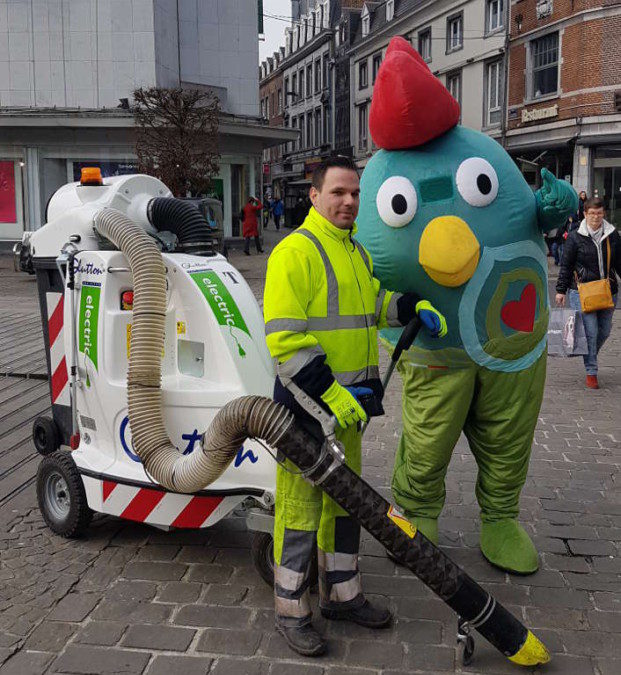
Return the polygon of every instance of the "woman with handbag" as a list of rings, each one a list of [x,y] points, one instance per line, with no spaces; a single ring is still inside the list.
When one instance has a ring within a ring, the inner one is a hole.
[[[597,355],[610,333],[618,289],[616,275],[621,276],[621,237],[613,225],[606,221],[603,201],[597,197],[586,201],[584,207],[584,217],[578,229],[571,232],[565,242],[556,289],[556,304],[561,307],[565,306],[567,292],[569,291],[568,303],[570,308],[582,311],[588,346],[588,354],[583,357],[586,371],[586,387],[593,389],[599,389],[597,374],[598,370]]]

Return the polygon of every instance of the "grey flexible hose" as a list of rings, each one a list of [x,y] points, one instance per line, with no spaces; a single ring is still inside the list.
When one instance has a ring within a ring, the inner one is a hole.
[[[157,482],[171,491],[189,493],[202,489],[216,480],[226,469],[247,437],[258,437],[273,446],[293,421],[293,416],[280,406],[266,398],[255,396],[246,396],[230,402],[221,409],[203,436],[201,450],[184,456],[172,443],[166,431],[162,418],[161,357],[165,337],[166,292],[165,267],[159,250],[154,240],[139,226],[122,213],[113,209],[104,209],[95,216],[96,230],[120,249],[126,256],[133,275],[134,293],[132,336],[127,380],[128,398],[128,413],[134,448],[141,459],[146,472]]]

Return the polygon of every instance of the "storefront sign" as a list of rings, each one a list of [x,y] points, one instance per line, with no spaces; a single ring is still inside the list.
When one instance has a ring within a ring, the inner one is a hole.
[[[0,164],[0,223],[16,223],[17,221],[14,165],[14,161],[2,161]]]
[[[522,123],[524,123],[551,118],[558,116],[558,105],[556,104],[547,108],[525,109],[522,110]]]

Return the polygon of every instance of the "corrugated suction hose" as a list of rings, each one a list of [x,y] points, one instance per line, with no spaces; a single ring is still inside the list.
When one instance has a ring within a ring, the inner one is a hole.
[[[121,250],[127,258],[133,275],[134,293],[132,335],[127,382],[128,396],[128,414],[134,447],[149,475],[168,490],[187,493],[196,492],[214,482],[226,469],[247,437],[257,437],[274,446],[293,421],[293,415],[277,404],[263,397],[249,396],[236,399],[225,406],[216,416],[203,437],[202,450],[197,450],[189,455],[183,455],[170,440],[163,423],[161,381],[161,356],[164,343],[166,307],[166,286],[165,267],[158,246],[145,230],[118,211],[106,208],[95,215],[96,230]]]

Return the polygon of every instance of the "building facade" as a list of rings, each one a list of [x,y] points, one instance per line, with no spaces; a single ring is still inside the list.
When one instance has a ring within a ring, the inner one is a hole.
[[[621,2],[610,0],[524,0],[512,3],[511,12],[507,146],[531,184],[536,185],[541,167],[547,167],[558,176],[570,180],[575,188],[603,198],[607,205],[609,219],[621,228]]]
[[[213,180],[213,195],[223,200],[225,235],[240,236],[239,211],[249,194],[261,192],[261,156],[264,148],[288,138],[287,133],[263,124],[259,116],[258,85],[258,15],[256,2],[234,3],[223,0],[109,0],[69,2],[16,0],[0,3],[0,186],[0,240],[19,240],[24,229],[35,229],[45,222],[45,206],[51,194],[63,184],[78,177],[83,164],[100,165],[105,176],[136,171],[132,115],[129,110],[133,89],[143,86],[183,87],[213,90],[219,97],[222,109],[219,136],[221,158],[219,175]]]
[[[452,0],[387,0],[383,2],[365,2],[363,6],[349,52],[350,68],[352,139],[354,155],[359,166],[363,167],[375,149],[368,131],[368,120],[374,82],[390,39],[397,35],[405,37],[419,52],[433,73],[444,83],[461,107],[461,123],[471,128],[481,130],[500,140],[503,133],[503,98],[505,75],[505,47],[507,39],[507,0],[474,0],[459,2]]]
[[[285,55],[285,48],[283,47],[260,64],[259,71],[259,90],[260,112],[261,117],[270,127],[282,127],[284,123],[284,99],[283,76],[281,65]],[[280,184],[277,180],[273,186],[272,178],[272,166],[280,165],[286,146],[283,144],[264,149],[262,167],[264,192],[277,193],[280,197]]]

